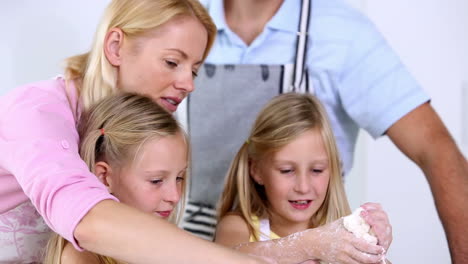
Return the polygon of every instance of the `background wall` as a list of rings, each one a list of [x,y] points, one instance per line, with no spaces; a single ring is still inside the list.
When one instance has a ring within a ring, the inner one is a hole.
[[[43,0],[39,1],[29,0],[19,0],[15,1],[0,1],[0,25],[2,25],[2,32],[0,44],[0,95],[17,86],[26,83],[54,77],[62,72],[62,62],[66,57],[87,51],[91,44],[96,26],[105,7],[110,0],[87,0],[75,1]]]
[[[467,157],[468,154],[468,33],[467,0],[448,0],[444,1],[430,0],[348,0],[352,4],[365,13],[372,19],[428,93],[432,96],[432,104],[440,115]],[[442,227],[437,215],[427,182],[418,168],[397,150],[386,137],[375,141],[365,133],[361,133],[356,151],[356,162],[353,170],[346,180],[347,191],[353,208],[366,201],[380,202],[388,212],[393,226],[394,241],[388,254],[393,263],[426,263],[431,264],[450,263],[449,254]],[[68,56],[86,51],[90,47],[95,27],[108,0],[102,1],[89,0],[75,1],[45,0],[40,1],[26,0],[2,1],[0,5],[0,24],[3,30],[0,45],[0,95],[19,85],[29,82],[53,77],[61,72],[62,60]]]

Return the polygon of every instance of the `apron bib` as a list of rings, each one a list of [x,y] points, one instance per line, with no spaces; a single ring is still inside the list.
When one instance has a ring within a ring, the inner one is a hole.
[[[192,150],[192,160],[189,199],[182,225],[184,229],[207,239],[211,240],[216,222],[215,217],[215,206],[219,199],[224,186],[225,177],[231,162],[237,152],[248,136],[257,115],[263,106],[274,97],[284,92],[306,92],[313,93],[307,70],[305,66],[309,12],[309,0],[305,0],[302,4],[301,16],[297,41],[295,63],[287,65],[236,65],[204,64],[199,71],[199,75],[195,81],[196,92],[192,93],[179,109],[178,118],[188,131],[190,135]]]

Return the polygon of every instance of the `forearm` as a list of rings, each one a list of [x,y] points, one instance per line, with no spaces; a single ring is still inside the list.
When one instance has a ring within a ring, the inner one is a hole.
[[[193,236],[177,228],[176,226],[154,216],[142,213],[135,209],[113,201],[106,200],[99,203],[84,217],[75,230],[74,235],[81,247],[93,252],[108,256],[131,263],[218,263],[257,263],[247,256]]]
[[[466,158],[462,155],[448,131],[430,104],[426,103],[418,107],[398,121],[386,132],[400,150],[416,163],[424,172],[428,181],[448,240],[453,263],[468,263],[468,227],[465,223],[468,223],[468,205],[465,201],[468,196],[468,164]]]
[[[458,150],[456,146],[451,146],[449,141],[444,144],[439,144],[438,154],[433,155],[422,161],[421,166],[426,176],[431,188],[434,197],[437,210],[445,230],[448,241],[453,263],[468,263],[468,237],[465,235],[468,234],[468,226],[465,224],[468,223],[468,203],[465,202],[468,197],[468,162]]]
[[[352,234],[344,229],[341,219],[320,227],[310,229],[287,236],[282,238],[269,241],[248,243],[242,244],[235,248],[243,252],[261,256],[269,257],[281,264],[286,263],[302,263],[306,261],[312,263],[311,261],[320,260],[326,263],[376,263],[382,260],[384,256],[382,255],[383,249],[381,246],[374,245],[356,237]]]
[[[283,238],[265,241],[244,243],[235,247],[235,249],[245,253],[260,256],[269,257],[277,261],[278,264],[289,263],[300,263],[313,258],[314,254],[311,250],[306,250],[304,245],[307,245],[307,248],[314,248],[313,244],[315,240],[309,238],[313,235],[311,230],[307,230]]]

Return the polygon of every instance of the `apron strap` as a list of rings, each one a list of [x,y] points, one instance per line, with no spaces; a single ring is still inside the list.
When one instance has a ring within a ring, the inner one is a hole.
[[[294,66],[292,80],[290,85],[292,86],[287,90],[295,92],[306,92],[313,93],[312,85],[308,81],[308,73],[306,68],[307,54],[307,49],[309,26],[309,21],[311,10],[311,0],[302,0],[301,9],[300,20],[298,28],[298,33],[296,44],[296,50]]]

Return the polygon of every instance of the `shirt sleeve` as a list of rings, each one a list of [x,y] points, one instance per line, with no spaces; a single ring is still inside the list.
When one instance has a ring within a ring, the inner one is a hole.
[[[90,171],[78,154],[78,144],[79,140],[74,117],[66,98],[49,91],[44,90],[39,87],[32,87],[12,101],[0,119],[0,145],[6,147],[1,151],[7,151],[8,155],[0,155],[0,161],[2,166],[15,176],[23,190],[50,227],[56,232],[72,243],[77,249],[81,250],[74,238],[73,233],[78,223],[93,206],[104,199],[118,200],[109,194],[105,186]]]
[[[371,22],[362,15],[355,24],[353,39],[348,50],[339,83],[339,95],[345,110],[352,119],[361,127],[365,129],[375,138],[385,133],[388,128],[405,115],[431,98],[424,92],[393,50]]]

